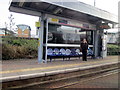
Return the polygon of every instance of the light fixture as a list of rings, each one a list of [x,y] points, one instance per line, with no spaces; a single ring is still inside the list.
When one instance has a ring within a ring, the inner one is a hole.
[[[22,7],[25,1],[26,0],[20,0],[19,6]]]
[[[61,13],[62,11],[62,9],[61,8],[57,8],[52,12],[55,14]]]

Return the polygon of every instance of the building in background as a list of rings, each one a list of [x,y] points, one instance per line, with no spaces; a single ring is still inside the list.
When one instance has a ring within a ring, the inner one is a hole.
[[[5,30],[2,28],[0,28],[0,36],[5,36]]]
[[[7,29],[8,28],[0,28],[0,36],[15,36],[16,34],[16,33],[12,31]]]
[[[31,36],[30,32],[31,34],[31,30],[30,26],[24,24],[21,24],[17,25],[18,29],[17,33],[18,31],[18,37],[30,37]]]

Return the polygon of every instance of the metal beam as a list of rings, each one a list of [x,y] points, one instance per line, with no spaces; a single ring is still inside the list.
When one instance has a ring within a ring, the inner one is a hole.
[[[9,9],[12,13],[13,12],[25,14],[35,16],[41,16],[41,12],[34,11],[21,8],[11,6]]]

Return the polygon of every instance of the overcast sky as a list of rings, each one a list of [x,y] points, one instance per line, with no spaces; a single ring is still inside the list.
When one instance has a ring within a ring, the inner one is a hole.
[[[32,32],[32,34],[35,34],[36,30],[35,29],[35,21],[38,21],[38,17],[31,16],[27,15],[10,12],[9,11],[8,9],[10,4],[9,3],[10,0],[0,0],[0,8],[1,6],[0,11],[0,28],[4,28],[5,26],[5,22],[8,22],[8,17],[9,17],[11,13],[12,13],[14,18],[13,22],[14,21],[16,25],[21,24],[25,24],[31,26]],[[118,1],[120,1],[120,0],[95,0],[96,2],[95,7],[99,8],[103,10],[105,10],[111,13],[118,15]],[[91,5],[94,6],[94,0],[78,0],[80,1]]]

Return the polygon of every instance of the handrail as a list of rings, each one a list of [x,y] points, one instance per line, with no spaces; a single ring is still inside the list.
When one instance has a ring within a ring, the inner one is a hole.
[[[47,46],[56,47],[80,47],[80,45],[74,44],[54,44],[51,43],[47,44]],[[93,47],[93,45],[89,45],[89,47]],[[46,46],[45,43],[44,46]]]

